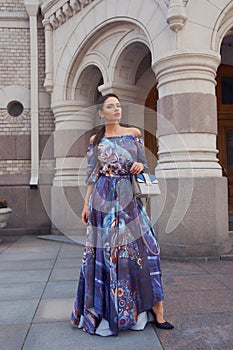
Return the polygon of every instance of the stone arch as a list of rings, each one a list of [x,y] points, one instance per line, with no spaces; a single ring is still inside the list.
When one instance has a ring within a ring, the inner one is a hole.
[[[136,26],[129,32],[122,41],[121,39],[120,45],[116,46],[112,55],[110,65],[111,69],[110,74],[110,81],[117,81],[123,83],[131,84],[135,84],[135,74],[138,67],[140,63],[143,59],[150,51],[150,46],[147,40],[145,33]]]
[[[126,47],[125,47],[120,56],[115,67],[117,67],[114,72],[114,81],[118,81],[122,83],[135,84],[136,82],[136,72],[138,68],[138,67],[143,59],[148,53],[148,47],[141,43],[136,41],[132,43]]]
[[[74,66],[67,83],[66,100],[78,100],[84,104],[88,106],[94,104],[96,100],[96,93],[98,85],[103,81],[103,77],[102,72],[96,63],[91,64],[82,65],[80,69],[76,72],[72,71],[76,68]]]
[[[120,0],[110,5],[107,0],[93,2],[92,6],[88,6],[87,9],[82,18],[75,23],[75,27],[70,27],[70,33],[64,33],[64,41],[62,47],[55,51],[57,55],[56,60],[57,64],[54,71],[54,78],[55,82],[54,87],[54,103],[58,100],[63,100],[66,94],[66,83],[69,79],[68,76],[72,68],[72,64],[85,48],[96,40],[96,37],[104,31],[109,25],[109,28],[116,25],[116,23],[123,23],[127,25],[132,24],[140,29],[145,35],[153,57],[154,54],[153,43],[154,38],[161,33],[161,27],[158,23],[164,22],[164,26],[167,27],[166,18],[167,5],[165,1],[149,0],[143,0],[136,2],[134,6],[129,7],[124,0]],[[65,32],[65,26],[58,29],[60,30],[59,37],[63,36],[63,29]],[[108,19],[106,22],[106,10],[108,13]],[[154,22],[154,16],[159,20]],[[151,11],[146,10],[150,7]],[[104,77],[104,71],[99,67],[103,72]]]
[[[213,28],[212,38],[211,39],[211,49],[220,53],[221,44],[222,42],[224,37],[228,34],[232,34],[233,32],[233,5],[232,1],[229,1],[229,2],[221,12],[218,17]]]
[[[66,88],[65,99],[68,100],[84,99],[88,102],[87,93],[89,96],[89,104],[93,103],[94,89],[98,86],[102,76],[103,84],[107,85],[113,82],[123,84],[132,85],[136,86],[139,80],[142,85],[142,81],[141,77],[145,72],[145,68],[142,73],[142,63],[146,56],[151,55],[150,47],[145,33],[138,27],[134,24],[117,22],[113,25],[107,25],[104,31],[98,32],[79,54],[75,56],[65,83]],[[154,73],[151,68],[151,57],[150,63],[146,65],[146,69],[150,68],[150,73],[154,76],[149,79],[155,81]],[[140,65],[140,72],[137,71]],[[151,89],[150,85],[147,92]],[[144,96],[144,101],[146,100],[146,96]],[[142,86],[138,85],[142,90]],[[149,77],[147,73],[147,78]]]

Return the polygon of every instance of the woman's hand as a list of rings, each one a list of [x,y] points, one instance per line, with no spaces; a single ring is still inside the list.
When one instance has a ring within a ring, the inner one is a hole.
[[[86,226],[88,219],[88,206],[85,202],[81,216],[82,221]]]
[[[131,168],[130,169],[130,173],[133,174],[137,174],[141,173],[144,169],[144,165],[142,163],[134,162]]]
[[[81,216],[82,221],[86,226],[88,219],[88,204],[89,200],[93,187],[93,185],[95,184],[91,183],[89,185],[88,183],[86,194],[84,200],[84,205],[83,210]]]

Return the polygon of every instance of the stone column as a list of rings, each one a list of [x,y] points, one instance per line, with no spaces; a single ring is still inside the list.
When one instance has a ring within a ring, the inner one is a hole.
[[[54,155],[56,163],[55,168],[55,175],[53,180],[52,195],[52,213],[53,233],[60,232],[78,241],[80,236],[85,232],[85,228],[81,221],[81,213],[83,205],[83,199],[86,189],[85,181],[86,177],[86,155],[88,147],[89,135],[88,133],[93,127],[95,115],[95,107],[87,107],[87,102],[79,100],[80,101],[66,101],[54,104],[52,108],[55,118],[54,147]]]
[[[216,53],[211,52],[188,53],[178,52],[154,63],[153,68],[157,78],[159,95],[158,106],[158,126],[157,135],[159,142],[159,159],[156,171],[162,190],[162,195],[154,200],[156,214],[154,219],[157,223],[162,256],[172,258],[190,258],[217,257],[228,248],[227,215],[227,187],[226,178],[222,177],[222,169],[218,162],[216,145],[217,125],[217,115],[215,91],[215,80],[216,70],[220,62],[220,58]]]
[[[44,86],[47,92],[52,92],[53,88],[53,39],[53,29],[49,19],[45,18],[42,22],[45,29],[45,50],[46,56],[45,63],[46,61],[45,76]]]

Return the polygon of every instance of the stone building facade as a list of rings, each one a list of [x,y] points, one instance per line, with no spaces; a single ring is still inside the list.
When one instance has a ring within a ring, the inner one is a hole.
[[[43,0],[0,1],[0,78],[0,160],[1,170],[0,181],[1,197],[6,197],[14,209],[6,231],[18,230],[30,232],[61,232],[77,240],[85,231],[80,219],[85,182],[86,151],[88,146],[88,136],[98,122],[95,111],[98,95],[113,91],[119,96],[124,107],[124,121],[144,130],[145,143],[151,170],[156,172],[162,191],[161,196],[152,200],[148,209],[158,232],[162,256],[172,258],[185,258],[216,257],[231,248],[229,237],[233,210],[233,167],[232,163],[233,137],[233,54],[233,1],[223,0]]]
[[[44,29],[41,16],[38,11],[38,4],[35,10],[37,24],[36,43],[38,47],[38,83],[34,91],[39,104],[37,110],[32,110],[32,85],[37,82],[32,82],[33,70],[37,69],[35,64],[30,68],[32,55],[31,50],[31,36],[28,9],[23,0],[0,1],[0,117],[0,196],[6,198],[13,211],[6,229],[7,234],[22,233],[48,233],[50,229],[50,221],[41,200],[39,191],[33,191],[30,185],[34,173],[38,172],[36,163],[32,164],[32,154],[34,148],[30,145],[33,141],[39,159],[47,140],[54,130],[54,118],[50,106],[50,97],[44,88],[45,62],[45,52]],[[38,121],[38,148],[36,139],[32,136],[32,116]]]

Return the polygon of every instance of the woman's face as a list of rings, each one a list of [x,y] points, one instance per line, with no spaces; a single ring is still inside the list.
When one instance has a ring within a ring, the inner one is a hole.
[[[105,123],[114,123],[119,122],[122,116],[122,112],[121,105],[119,101],[116,97],[110,97],[104,102],[103,106],[103,110],[100,110],[99,113],[100,116],[105,118]]]

